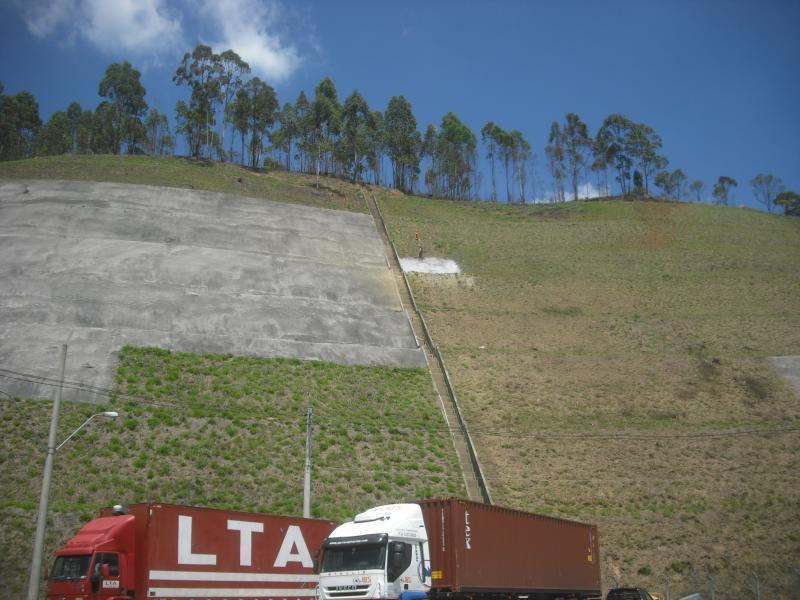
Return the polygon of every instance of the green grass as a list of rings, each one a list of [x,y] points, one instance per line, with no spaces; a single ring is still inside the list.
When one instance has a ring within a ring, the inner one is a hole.
[[[124,156],[108,155],[62,155],[64,156],[39,157],[27,160],[0,162],[0,178],[21,179],[57,179],[125,183],[186,188],[226,193],[318,207],[361,212],[367,212],[365,200],[360,189],[346,182],[326,177],[321,178],[319,190],[314,177],[295,173],[254,171],[235,164],[175,157]]]
[[[314,406],[312,514],[341,521],[370,506],[436,495],[464,495],[463,481],[427,370],[344,366],[325,362],[174,353],[157,349],[124,348],[120,354],[114,395],[104,407],[77,402],[62,403],[58,439],[62,439],[90,414],[107,409],[121,412],[117,421],[95,421],[61,450],[55,459],[47,546],[50,553],[103,505],[155,501],[291,515],[301,515],[307,404]],[[2,426],[0,540],[6,550],[0,571],[12,591],[23,589],[29,561],[51,406],[47,400],[0,400],[0,422]]]

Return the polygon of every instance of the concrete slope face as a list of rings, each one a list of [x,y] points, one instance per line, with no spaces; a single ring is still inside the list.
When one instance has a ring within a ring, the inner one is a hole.
[[[105,394],[91,392],[111,387],[117,352],[123,345],[154,346],[179,351],[328,360],[348,364],[374,364],[404,367],[425,367],[425,358],[415,339],[384,256],[382,244],[370,216],[199,191],[103,183],[48,181],[0,181],[0,390],[13,396],[53,398],[60,345],[68,343],[64,398],[103,401]]]

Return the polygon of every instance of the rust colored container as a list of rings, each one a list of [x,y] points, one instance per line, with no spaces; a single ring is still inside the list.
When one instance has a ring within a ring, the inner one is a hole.
[[[437,595],[445,593],[509,593],[524,594],[561,593],[581,598],[599,597],[601,592],[598,539],[596,526],[468,501],[451,498],[419,501],[428,535],[431,558],[432,592]]]

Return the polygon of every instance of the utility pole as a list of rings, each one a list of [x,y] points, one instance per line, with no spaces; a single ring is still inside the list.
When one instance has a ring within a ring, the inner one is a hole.
[[[756,600],[761,600],[760,581],[758,575],[754,573],[753,576],[755,586],[754,589]]]
[[[313,412],[313,408],[310,404],[307,409],[307,431],[305,461],[303,516],[305,518],[311,518],[311,512],[310,505],[311,501],[311,452],[312,434],[313,420],[312,416]]]
[[[49,494],[53,461],[56,448],[56,440],[58,419],[65,371],[65,365],[67,349],[67,344],[62,344],[60,358],[60,376],[52,411],[47,450],[44,468],[35,539],[31,567],[27,600],[37,600],[39,595],[42,557],[48,508]]]
[[[670,592],[669,581],[668,577],[665,575],[663,578],[664,583],[665,587],[665,594],[666,600],[671,600],[670,596]]]

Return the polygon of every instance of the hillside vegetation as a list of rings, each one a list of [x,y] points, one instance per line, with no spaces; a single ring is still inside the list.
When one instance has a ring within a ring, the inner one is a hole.
[[[599,523],[605,583],[639,584],[663,593],[663,577],[669,577],[673,597],[701,589],[708,594],[710,574],[726,597],[748,597],[756,574],[767,597],[789,597],[800,552],[800,397],[769,369],[767,356],[800,354],[800,222],[749,210],[660,202],[601,201],[530,207],[448,202],[406,197],[389,192],[380,195],[384,214],[401,255],[416,255],[418,232],[428,254],[456,259],[465,273],[457,276],[410,275],[417,298],[447,362],[496,503]]]
[[[29,179],[55,179],[109,182],[187,188],[262,198],[317,207],[367,213],[365,200],[357,187],[333,178],[321,178],[317,187],[317,178],[309,175],[279,171],[264,172],[247,169],[235,164],[175,157],[100,155],[60,155],[13,161],[0,161],[0,178]]]
[[[101,507],[119,503],[155,501],[291,515],[301,515],[306,429],[306,405],[314,406],[312,514],[342,521],[375,504],[441,495],[463,495],[463,482],[450,439],[443,432],[444,424],[427,370],[344,366],[326,362],[172,353],[164,350],[125,348],[120,354],[115,386],[105,406],[74,402],[62,403],[59,441],[92,414],[104,410],[119,410],[119,420],[93,423],[58,452],[54,467],[47,546],[48,555]],[[18,598],[25,589],[52,402],[47,401],[0,398],[0,421],[2,425],[0,542],[6,550],[0,573],[10,585],[4,597]]]
[[[714,586],[720,597],[748,598],[758,576],[762,597],[788,598],[797,581],[795,556],[800,555],[800,397],[767,366],[767,356],[800,354],[800,222],[750,210],[666,202],[609,200],[526,207],[432,200],[376,189],[390,232],[402,255],[417,255],[415,234],[419,233],[427,255],[456,259],[465,273],[457,276],[409,275],[417,298],[445,358],[496,503],[599,524],[604,584],[639,584],[663,593],[665,576],[673,597]],[[351,371],[335,365],[166,354],[155,350],[131,349],[123,352],[117,386],[116,406],[131,413],[115,424],[99,423],[57,460],[50,547],[102,503],[161,495],[158,499],[298,513],[305,399],[322,396],[315,444],[323,459],[315,493],[315,511],[335,519],[371,502],[464,491],[425,371]],[[364,211],[361,188],[323,177],[320,195],[311,177],[284,173],[256,174],[234,166],[135,157],[62,157],[0,164],[0,177],[82,178],[194,187],[234,193],[240,177],[253,177],[253,196]],[[4,490],[13,490],[3,507],[4,547],[20,546],[22,565],[28,557],[34,511],[49,410],[48,402],[3,401]],[[341,427],[366,409],[394,411],[409,429],[373,430],[378,420],[363,422],[365,441],[339,453]],[[61,430],[67,432],[97,407],[66,406]],[[276,388],[258,373],[278,366],[297,373]],[[336,383],[332,400],[314,374],[317,367]],[[232,469],[223,456],[235,445],[248,448]],[[342,481],[341,471],[362,455],[373,457]],[[421,443],[430,472],[406,458],[420,452]],[[192,455],[193,441],[209,450],[199,464]],[[245,414],[209,413],[206,405],[238,409]],[[158,454],[177,458],[164,474]],[[427,432],[420,440],[404,433],[418,426]],[[251,413],[276,403],[280,414]],[[322,414],[340,419],[327,431]],[[35,418],[23,417],[22,405],[34,410]],[[130,454],[120,457],[115,440]],[[105,469],[110,458],[120,469]]]

